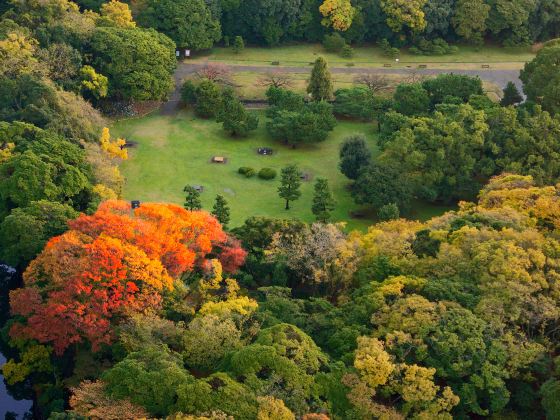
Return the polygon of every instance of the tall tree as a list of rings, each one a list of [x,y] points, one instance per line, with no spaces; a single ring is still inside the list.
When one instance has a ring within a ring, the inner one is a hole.
[[[187,194],[186,195],[184,206],[185,209],[192,211],[200,210],[202,208],[202,204],[200,198],[200,192],[192,186],[188,185],[185,186],[183,191]]]
[[[542,104],[543,109],[555,114],[560,112],[560,73],[557,68],[560,62],[560,44],[556,44],[542,49],[538,52],[536,57],[531,62],[527,63],[521,72],[520,77],[523,82],[523,88],[528,97],[528,99]]]
[[[307,88],[307,92],[311,94],[313,100],[318,101],[327,100],[331,98],[333,91],[333,86],[329,69],[326,60],[322,57],[318,57],[315,62],[313,67]]]
[[[178,47],[196,50],[210,49],[214,43],[221,38],[221,31],[219,21],[213,17],[207,5],[204,0],[147,0],[144,4],[138,16],[138,22],[144,26],[151,27],[167,35],[176,43]]]
[[[340,156],[339,169],[345,176],[353,180],[357,179],[362,168],[368,166],[371,160],[371,153],[367,145],[365,136],[361,134],[356,134],[346,138],[340,149],[339,156]]]
[[[254,114],[248,112],[240,101],[235,95],[232,89],[226,88],[222,94],[221,107],[216,117],[216,121],[222,123],[224,130],[233,136],[238,136],[243,137],[248,135],[250,131],[255,130],[258,126],[258,117]]]
[[[116,0],[112,0],[102,5],[100,11],[101,17],[98,24],[109,26],[115,26],[123,28],[133,28],[137,25],[133,20],[131,12],[127,3],[123,3]]]
[[[211,214],[216,217],[216,218],[221,224],[224,229],[226,228],[229,223],[230,219],[230,210],[227,202],[223,196],[218,194],[216,197],[212,212]]]
[[[394,32],[399,33],[403,30],[403,27],[407,27],[413,32],[422,32],[426,26],[425,16],[423,8],[427,0],[381,0],[381,6],[387,17],[387,24]]]
[[[286,201],[285,207],[286,211],[290,209],[289,203],[296,200],[300,198],[301,194],[300,188],[301,186],[301,177],[302,175],[296,165],[289,165],[281,170],[281,184],[278,188],[278,192],[280,197]]]
[[[356,9],[352,5],[350,0],[324,0],[324,1],[319,8],[319,10],[323,17],[322,24],[328,27],[332,26],[335,31],[345,31],[349,29],[356,13]]]
[[[482,0],[458,0],[455,9],[455,13],[452,19],[452,22],[456,33],[464,39],[475,44],[481,44],[483,41],[483,37],[486,31],[487,27],[486,21],[489,15],[491,7]]]
[[[332,212],[335,208],[336,202],[332,195],[328,184],[328,180],[324,178],[317,178],[314,187],[314,194],[312,204],[312,212],[315,216],[317,221],[324,223],[327,223],[330,218]]]

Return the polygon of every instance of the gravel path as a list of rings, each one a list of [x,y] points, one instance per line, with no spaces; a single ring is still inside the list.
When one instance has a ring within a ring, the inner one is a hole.
[[[416,74],[429,76],[447,73],[451,73],[472,76],[479,76],[482,80],[495,84],[501,88],[505,87],[508,82],[513,81],[522,93],[522,83],[519,78],[519,70],[499,70],[493,69],[465,70],[455,69],[451,70],[441,69],[417,69],[395,68],[348,67],[331,67],[330,72],[336,74],[363,74],[367,73],[376,74],[409,75],[413,69]],[[176,89],[172,94],[168,102],[163,104],[160,110],[163,115],[171,114],[176,111],[180,98],[180,87],[184,79],[205,65],[205,64],[183,62],[178,64],[175,74]],[[232,65],[231,68],[237,72],[246,72],[267,73],[272,71],[290,73],[310,73],[312,67],[280,66]]]

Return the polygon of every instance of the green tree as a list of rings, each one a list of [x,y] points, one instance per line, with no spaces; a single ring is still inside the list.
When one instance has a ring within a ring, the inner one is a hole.
[[[362,134],[355,134],[346,138],[341,146],[339,154],[340,158],[339,167],[340,171],[349,179],[356,180],[360,173],[361,169],[368,166],[371,160],[371,153],[366,143],[366,137]]]
[[[296,165],[289,165],[281,170],[281,184],[278,188],[279,197],[285,199],[285,209],[288,210],[290,209],[289,203],[296,200],[300,198],[301,194],[300,188],[301,186],[301,173]]]
[[[318,101],[327,100],[331,98],[333,91],[331,76],[326,60],[322,57],[318,57],[315,62],[313,67],[307,88],[307,92],[311,94],[313,100]]]
[[[107,96],[108,92],[108,78],[105,76],[96,72],[94,68],[88,65],[87,65],[80,68],[81,85],[80,85],[82,92],[85,96],[89,96],[96,99],[99,99]]]
[[[375,112],[375,105],[376,99],[372,91],[365,87],[358,87],[339,89],[334,93],[335,99],[333,106],[333,112],[337,115],[351,118],[355,118],[364,121],[369,121],[373,120]]]
[[[543,108],[553,114],[560,113],[560,74],[558,71],[558,63],[560,59],[560,45],[555,45],[543,48],[531,62],[527,63],[521,72],[520,77],[523,82],[523,89],[529,100],[542,104]]]
[[[503,90],[503,96],[500,102],[501,106],[508,106],[517,104],[523,101],[523,98],[519,91],[514,83],[510,81]]]
[[[225,131],[229,133],[233,136],[238,136],[242,137],[247,136],[249,132],[255,130],[258,126],[258,116],[248,112],[240,101],[235,95],[232,89],[225,89],[222,95],[221,107],[216,117],[217,122],[221,122]]]
[[[230,210],[227,202],[223,196],[218,194],[216,197],[212,212],[212,214],[221,224],[224,229],[226,229],[228,224],[230,220]]]
[[[394,220],[399,218],[400,214],[398,205],[395,203],[388,203],[379,208],[378,213],[377,211],[378,218],[382,221]]]
[[[381,6],[384,12],[387,16],[387,23],[393,32],[399,33],[403,31],[403,27],[407,27],[413,32],[422,32],[426,26],[425,15],[423,9],[424,5],[428,2],[425,0],[381,0]]]
[[[194,110],[197,115],[204,118],[211,118],[215,117],[222,107],[222,91],[218,84],[213,81],[204,78],[195,88],[195,101]]]
[[[475,44],[482,44],[484,35],[487,28],[486,22],[490,13],[491,7],[482,0],[458,0],[455,9],[455,13],[452,19],[453,26],[457,34],[466,40]]]
[[[144,26],[153,28],[163,33],[168,36],[175,42],[178,47],[200,50],[211,48],[221,37],[220,23],[212,14],[204,0],[147,0],[143,5],[138,15],[138,22]]]
[[[312,212],[315,216],[317,221],[325,223],[330,219],[331,212],[335,209],[336,202],[332,195],[328,184],[328,180],[324,178],[317,178],[314,187],[314,194],[312,204]]]
[[[245,47],[244,41],[242,37],[241,36],[237,36],[234,38],[234,42],[232,48],[235,54],[239,54],[242,53]]]
[[[422,86],[428,93],[433,108],[438,104],[442,103],[449,102],[449,98],[458,98],[459,102],[467,103],[473,95],[484,95],[484,92],[481,79],[478,77],[472,77],[464,75],[448,74],[441,74],[434,78],[428,79],[422,82]]]
[[[426,90],[418,83],[413,84],[399,84],[396,89],[393,98],[395,110],[401,114],[410,116],[419,115],[424,115],[428,113],[430,108],[430,99]]]
[[[173,41],[166,36],[155,31],[137,28],[128,29],[113,27],[100,27],[94,31],[91,41],[91,47],[94,58],[93,66],[96,70],[109,78],[109,96],[118,99],[145,100],[158,100],[166,98],[173,85],[171,77],[176,66],[175,47]]]
[[[41,200],[32,202],[26,207],[14,209],[0,224],[0,242],[2,246],[0,253],[0,259],[13,266],[22,268],[28,264],[32,259],[36,257],[50,238],[61,234],[67,230],[67,222],[80,214],[69,205]]]
[[[200,210],[202,208],[202,204],[200,198],[200,192],[192,186],[188,185],[185,186],[183,191],[187,194],[186,195],[184,206],[185,209],[192,211]]]

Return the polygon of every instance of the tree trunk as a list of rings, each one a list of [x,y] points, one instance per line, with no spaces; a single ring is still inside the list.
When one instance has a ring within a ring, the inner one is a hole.
[[[289,200],[286,200],[285,210],[289,210],[290,209],[289,204]]]

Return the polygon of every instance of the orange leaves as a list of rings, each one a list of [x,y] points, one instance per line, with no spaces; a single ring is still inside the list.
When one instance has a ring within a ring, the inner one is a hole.
[[[43,251],[29,266],[24,275],[25,287],[11,293],[11,313],[28,318],[26,324],[15,324],[10,332],[13,336],[35,339],[42,343],[52,343],[56,353],[61,354],[70,344],[87,340],[94,350],[112,339],[112,324],[133,313],[150,308],[157,309],[161,303],[161,291],[173,289],[173,278],[192,270],[196,264],[202,264],[215,248],[223,249],[221,256],[229,271],[234,271],[243,263],[246,253],[240,249],[238,242],[229,241],[218,222],[207,213],[187,211],[175,205],[157,204],[144,204],[132,214],[128,203],[120,201],[109,201],[102,204],[93,216],[83,215],[69,223],[71,230],[58,237],[51,239]]]

